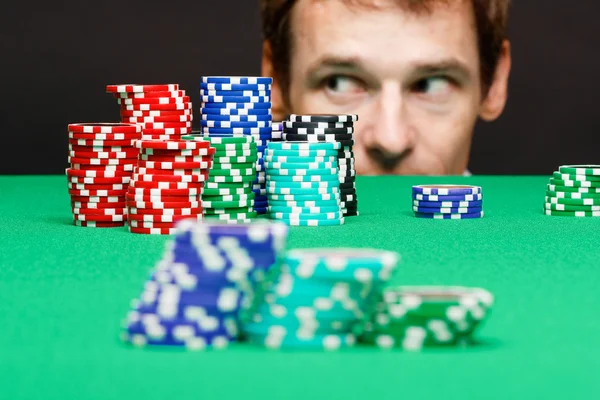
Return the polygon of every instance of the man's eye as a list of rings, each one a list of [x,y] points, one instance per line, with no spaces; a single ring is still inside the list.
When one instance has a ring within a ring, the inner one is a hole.
[[[337,94],[356,94],[363,93],[365,90],[363,85],[359,81],[354,78],[346,76],[338,75],[327,77],[323,82],[323,86],[328,90]]]
[[[442,98],[449,95],[452,89],[452,82],[448,78],[442,77],[430,77],[418,81],[414,87],[415,92],[428,96],[435,98],[440,97]]]

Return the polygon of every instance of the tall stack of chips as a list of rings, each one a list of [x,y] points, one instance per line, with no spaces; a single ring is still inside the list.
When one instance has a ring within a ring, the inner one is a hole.
[[[353,144],[354,124],[358,119],[357,115],[292,115],[284,123],[283,141],[335,142],[340,143],[341,147],[338,151],[339,184],[341,195],[341,205],[344,216],[359,216],[357,195],[355,183],[356,172],[354,163]]]
[[[559,168],[559,171],[555,172],[547,188],[544,206],[544,214],[551,216],[584,217],[600,217],[600,165],[564,165]]]
[[[267,199],[265,187],[266,179],[262,160],[264,151],[272,136],[271,92],[272,78],[264,77],[213,77],[202,77],[200,87],[200,93],[202,104],[200,111],[202,131],[206,136],[211,134],[235,136],[246,135],[253,137],[258,157],[255,172],[256,176],[252,188],[255,194],[254,203],[254,213],[263,214],[267,212]]]
[[[365,324],[364,331],[360,339],[366,343],[372,344],[384,349],[397,348],[415,351],[420,350],[424,347],[439,346],[464,345],[473,343],[473,333],[485,318],[493,303],[493,295],[485,289],[457,287],[391,287],[384,290],[382,298],[378,304],[371,320]]]
[[[419,185],[412,188],[413,196],[412,198],[414,215],[419,218],[440,219],[475,219],[484,217],[482,194],[482,187],[465,185]]]
[[[86,227],[117,227],[124,226],[127,219],[126,201],[125,197],[137,159],[138,150],[132,144],[141,137],[141,126],[132,124],[91,123],[89,124],[72,124],[68,125],[69,145],[69,158],[70,168],[66,169],[66,174],[68,178],[68,187],[75,225]]]
[[[140,151],[138,164],[134,170],[134,174],[126,195],[128,210],[129,229],[131,233],[148,234],[171,234],[175,232],[175,225],[179,220],[188,219],[201,220],[203,216],[201,198],[205,184],[212,166],[215,149],[211,148],[209,141],[183,141],[141,140],[135,142]]]
[[[264,293],[257,294],[256,303],[260,304],[254,311],[249,322],[243,326],[244,333],[251,342],[275,349],[290,348],[336,350],[340,348],[353,346],[356,341],[356,332],[360,333],[363,323],[370,320],[382,286],[391,279],[400,257],[397,253],[372,249],[308,249],[289,251],[283,259],[279,269],[274,271],[272,286],[268,287]]]
[[[121,118],[123,122],[141,124],[143,140],[178,140],[179,136],[191,133],[193,117],[191,99],[186,95],[184,90],[180,90],[178,84],[140,85],[126,85],[109,85],[106,90],[117,98],[117,102],[121,107]]]
[[[184,136],[185,140],[192,140],[207,141],[215,151],[213,167],[210,172],[209,177],[206,183],[202,200],[203,207],[206,217],[225,221],[230,224],[249,223],[252,219],[257,217],[257,212],[253,208],[256,196],[252,189],[252,183],[256,177],[257,155],[257,147],[251,135],[235,136],[214,134],[208,134]]]
[[[218,223],[198,223],[189,220],[178,223],[176,236],[168,245],[162,261],[158,264],[145,285],[142,295],[132,304],[133,308],[127,317],[122,334],[123,340],[136,346],[152,345],[185,347],[191,350],[202,350],[208,348],[222,349],[238,338],[240,313],[244,309],[248,310],[253,300],[253,288],[276,262],[286,243],[287,229],[286,225],[265,223],[240,226],[231,226]]]
[[[271,218],[283,221],[291,226],[332,226],[344,224],[344,218],[341,211],[340,200],[340,193],[336,157],[342,144],[335,142],[270,142],[265,153],[265,164],[267,175],[267,189],[269,205],[269,213]]]

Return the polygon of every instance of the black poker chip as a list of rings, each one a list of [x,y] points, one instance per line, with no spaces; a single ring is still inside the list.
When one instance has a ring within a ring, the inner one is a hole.
[[[325,135],[311,135],[289,134],[284,133],[282,136],[285,141],[296,142],[337,142],[342,144],[342,146],[348,146],[350,147],[354,145],[354,141],[350,139],[345,139],[334,137],[338,135],[336,135],[329,137]],[[349,135],[345,135],[346,137]]]
[[[358,115],[353,115],[351,114],[347,115],[321,114],[301,115],[291,114],[288,119],[294,122],[327,122],[331,123],[340,122],[354,122],[358,121]]]
[[[335,134],[344,135],[351,135],[355,132],[353,127],[341,128],[292,128],[284,126],[284,134],[287,133],[307,135],[323,134],[332,135],[337,135]]]
[[[338,122],[334,123],[324,122],[302,122],[284,121],[284,129],[291,128],[291,129],[298,128],[336,129],[343,128],[341,129],[353,128],[354,124],[353,122]]]

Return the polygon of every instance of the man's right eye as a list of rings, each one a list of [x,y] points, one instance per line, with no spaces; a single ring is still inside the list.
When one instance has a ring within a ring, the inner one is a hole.
[[[333,75],[326,78],[322,81],[322,87],[323,87],[334,95],[353,95],[362,94],[366,91],[363,83],[356,79],[352,77],[341,75]]]

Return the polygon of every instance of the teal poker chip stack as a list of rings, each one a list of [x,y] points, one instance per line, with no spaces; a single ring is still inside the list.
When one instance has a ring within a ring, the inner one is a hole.
[[[259,215],[254,208],[256,195],[253,189],[253,183],[256,178],[257,154],[257,146],[252,136],[248,135],[238,136],[224,136],[216,134],[197,134],[182,137],[188,140],[207,140],[216,151],[213,160],[213,165],[209,172],[209,177],[205,184],[202,200],[202,205],[206,219],[217,219],[232,224],[249,223]]]
[[[272,142],[268,145],[265,155],[264,164],[267,176],[266,188],[268,199],[269,215],[273,219],[282,221],[292,226],[337,226],[345,223],[341,207],[339,182],[336,156],[341,144],[333,142],[314,143],[310,142]]]
[[[401,286],[386,288],[376,306],[376,310],[370,321],[365,324],[359,341],[385,349],[398,348],[409,351],[418,351],[428,347],[467,345],[474,343],[474,333],[485,319],[493,304],[494,299],[492,294],[486,290],[479,288],[451,287],[445,286],[415,287]]]
[[[163,257],[151,272],[141,295],[132,302],[132,307],[123,323],[122,340],[137,347],[152,346],[185,348],[191,350],[220,349],[239,339],[241,319],[254,303],[255,289],[261,287],[273,266],[277,264],[286,245],[288,228],[285,224],[263,221],[246,225],[230,225],[220,221],[204,222],[185,220],[177,224],[175,234],[167,244]]]
[[[259,214],[266,214],[268,210],[268,200],[266,192],[266,173],[264,169],[263,155],[267,145],[273,138],[273,132],[271,94],[272,78],[266,77],[222,77],[208,76],[201,78],[200,88],[201,110],[201,130],[204,135],[235,136],[250,136],[254,139],[257,155],[255,179],[252,183],[252,190],[254,194],[253,212]]]
[[[293,114],[283,124],[283,140],[293,142],[299,141],[318,142],[333,142],[341,144],[337,155],[338,172],[341,206],[344,217],[359,215],[357,193],[355,182],[356,174],[353,149],[354,141],[354,123],[359,120],[357,115],[326,115],[322,114],[308,115],[297,115]]]
[[[370,320],[383,286],[391,279],[397,267],[400,257],[398,253],[373,249],[300,249],[288,251],[278,268],[272,268],[261,290],[257,290],[253,310],[248,320],[243,320],[242,331],[245,339],[252,343],[272,349],[296,349],[337,350],[355,345],[357,334],[362,333],[364,323]]]

